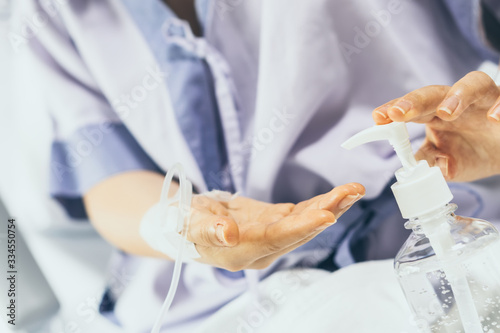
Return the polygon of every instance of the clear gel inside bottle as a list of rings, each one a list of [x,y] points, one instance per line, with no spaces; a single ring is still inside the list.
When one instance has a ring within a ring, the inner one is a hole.
[[[410,219],[404,227],[414,230],[395,258],[395,270],[406,298],[414,316],[414,321],[420,332],[462,332],[469,333],[500,332],[500,238],[498,232],[492,224],[486,221],[458,216],[454,214],[457,205],[449,204],[442,208],[421,217]]]
[[[391,187],[403,217],[410,220],[406,224],[406,228],[414,230],[395,259],[395,269],[404,293],[414,317],[414,322],[421,332],[446,332],[485,333],[500,332],[500,248],[499,233],[491,223],[481,220],[461,217],[453,214],[457,206],[450,204],[453,196],[439,168],[429,166],[426,161],[416,161],[413,155],[408,133],[404,123],[390,123],[369,128],[355,135],[341,145],[348,149],[373,141],[386,140],[390,142],[401,161],[403,167],[395,172],[397,181]]]

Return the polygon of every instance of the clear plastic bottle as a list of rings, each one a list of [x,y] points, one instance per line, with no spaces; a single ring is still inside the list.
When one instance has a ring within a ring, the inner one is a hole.
[[[404,225],[413,231],[395,258],[395,271],[414,317],[415,322],[421,332],[444,333],[458,332],[469,333],[500,332],[500,235],[491,223],[481,220],[461,217],[454,214],[457,205],[449,204],[453,197],[439,168],[429,166],[425,160],[417,162],[414,158],[405,124],[401,123],[392,123],[386,125],[376,126],[360,132],[344,143],[343,147],[350,149],[362,144],[378,140],[389,140],[404,166],[395,173],[397,182],[391,187],[403,217],[410,220]]]
[[[484,332],[500,332],[500,235],[492,224],[486,221],[458,216],[454,214],[457,205],[449,204],[424,216],[411,219],[404,226],[413,231],[395,258],[395,270],[404,293],[414,317],[415,322],[420,332]]]

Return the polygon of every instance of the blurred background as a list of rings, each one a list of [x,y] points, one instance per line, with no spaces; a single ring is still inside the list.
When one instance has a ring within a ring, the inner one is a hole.
[[[17,268],[16,327],[6,324],[4,309],[0,314],[0,332],[32,333],[45,332],[53,333],[114,331],[102,317],[97,316],[98,305],[104,286],[106,268],[112,250],[86,222],[67,227],[67,217],[47,195],[48,183],[50,138],[51,126],[49,118],[37,108],[38,102],[43,96],[30,96],[29,101],[23,94],[23,89],[36,81],[36,76],[29,82],[21,82],[19,73],[30,69],[13,67],[12,57],[24,57],[22,49],[16,53],[10,44],[9,16],[14,2],[9,0],[0,0],[0,169],[0,270],[2,274],[0,281],[0,308],[5,309],[4,305],[7,301],[7,281],[5,276],[7,269],[7,219],[16,218],[16,264]]]
[[[40,323],[57,311],[58,303],[52,291],[30,252],[20,232],[16,236],[16,263],[18,263],[17,297],[16,302],[17,307],[16,332],[34,332],[41,328]],[[15,112],[13,98],[13,69],[10,61],[13,56],[13,50],[10,46],[9,39],[9,30],[10,0],[0,0],[0,71],[1,75],[0,82],[0,119],[1,132],[0,151],[3,157],[10,157],[13,150],[21,149],[21,142],[15,142],[16,135],[13,130],[13,120],[11,114]],[[5,202],[9,196],[16,197],[22,196],[21,191],[17,190],[7,179],[14,175],[16,167],[21,162],[11,158],[2,158],[0,164],[0,215],[0,265],[2,276],[6,274],[7,268],[7,220],[12,217],[5,206]],[[2,305],[7,303],[7,279],[2,277],[0,287]],[[3,312],[0,327],[3,328],[2,332],[14,332],[11,325],[7,325]],[[28,204],[24,209],[29,210]]]

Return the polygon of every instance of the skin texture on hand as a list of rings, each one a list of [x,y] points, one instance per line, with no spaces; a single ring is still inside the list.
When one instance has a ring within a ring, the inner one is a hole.
[[[447,86],[428,86],[414,91],[400,98],[395,99],[375,109],[372,114],[374,120],[377,125],[389,123],[393,121],[422,123],[426,125],[426,138],[422,146],[416,154],[416,158],[420,160],[427,160],[430,166],[438,165],[448,181],[471,181],[495,175],[500,173],[500,96],[500,90],[489,76],[482,72],[470,72],[451,87]]]
[[[202,195],[193,196],[188,240],[194,243],[201,257],[198,261],[233,271],[250,268],[264,268],[281,256],[306,243],[331,225],[358,200],[365,194],[365,188],[359,184],[353,183],[336,187],[329,192],[296,204],[287,203],[271,204],[243,197],[237,197],[228,202],[220,202]],[[147,210],[159,201],[164,176],[150,171],[130,171],[108,178],[90,189],[84,196],[84,204],[90,219],[96,229],[104,238],[117,247],[131,254],[164,258],[169,258],[151,248],[141,237],[139,233],[140,222]],[[174,195],[177,188],[173,186],[169,195]]]
[[[353,183],[337,187],[327,193],[296,204],[289,203],[271,204],[243,197],[238,197],[228,202],[219,202],[201,195],[195,196],[193,200],[191,222],[188,239],[194,243],[201,257],[198,261],[233,271],[244,269],[260,269],[268,266],[281,256],[308,242],[324,230],[335,223],[338,218],[365,194],[364,187],[359,184]]]

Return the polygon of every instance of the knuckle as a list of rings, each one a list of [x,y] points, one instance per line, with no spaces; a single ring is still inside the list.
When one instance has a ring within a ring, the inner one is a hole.
[[[496,91],[496,85],[492,78],[487,74],[481,71],[474,71],[469,73],[461,80],[457,84],[457,89],[464,93],[468,93],[475,99],[480,98],[486,92],[492,90]]]
[[[195,195],[192,200],[192,204],[195,205],[203,207],[205,207],[209,205],[211,199],[203,195]]]
[[[469,73],[464,77],[471,78],[481,80],[492,80],[489,75],[482,71],[473,71]]]
[[[404,100],[405,100],[413,104],[421,104],[421,103],[425,98],[425,93],[420,89],[418,89],[408,94],[401,99]]]
[[[212,232],[210,232],[210,228],[206,227],[204,227],[200,230],[199,237],[199,241],[201,244],[205,244],[216,245],[215,242],[211,236],[212,234]]]
[[[418,89],[417,89],[409,93],[402,98],[402,100],[405,100],[415,105],[422,105],[432,96],[431,92],[438,91],[438,92],[442,92],[442,91],[445,87],[438,85],[431,85]]]
[[[459,97],[465,97],[469,96],[475,98],[477,95],[478,90],[476,86],[473,82],[469,81],[459,82],[455,87],[454,85],[454,89],[453,93]]]

